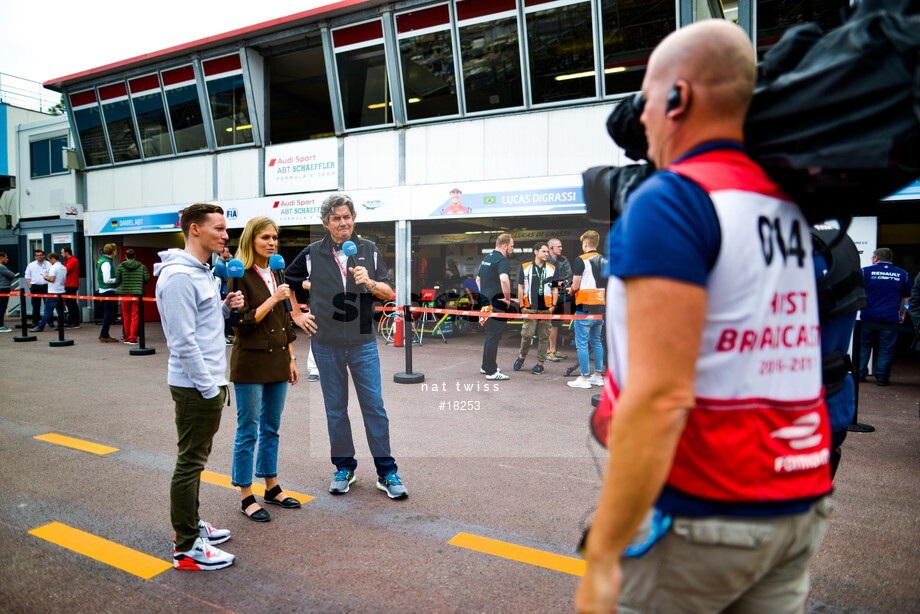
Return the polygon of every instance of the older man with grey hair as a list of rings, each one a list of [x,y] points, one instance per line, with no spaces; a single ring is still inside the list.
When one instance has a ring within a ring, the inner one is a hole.
[[[336,468],[329,490],[334,495],[345,494],[356,480],[355,471],[357,464],[348,411],[348,380],[351,373],[362,414],[368,443],[377,471],[376,487],[393,499],[404,499],[409,494],[397,472],[397,466],[390,449],[389,423],[382,396],[380,365],[373,320],[375,300],[392,301],[393,290],[388,281],[388,270],[376,244],[355,234],[356,213],[352,199],[344,194],[333,194],[322,203],[320,215],[327,233],[324,238],[311,244],[300,253],[286,270],[287,281],[293,287],[309,290],[308,304],[317,324],[311,343],[311,350],[319,372],[325,406],[331,449],[331,460]],[[298,325],[307,315],[295,311],[294,318]],[[345,249],[349,242],[353,244],[354,251]]]

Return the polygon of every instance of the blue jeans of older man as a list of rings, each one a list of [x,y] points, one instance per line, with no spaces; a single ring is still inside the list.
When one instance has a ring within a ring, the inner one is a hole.
[[[382,477],[397,471],[395,459],[391,455],[388,419],[382,397],[379,356],[376,341],[353,345],[325,345],[313,340],[312,345],[313,356],[319,372],[325,407],[331,451],[331,460],[338,470],[354,471],[357,465],[350,421],[348,414],[348,382],[350,373],[353,380],[363,418],[365,433],[378,475]]]
[[[234,383],[237,405],[237,425],[232,468],[232,486],[249,487],[253,481],[253,459],[255,455],[255,476],[259,478],[277,477],[277,465],[281,416],[289,384],[285,381],[272,383]],[[254,455],[257,441],[259,450]]]
[[[898,331],[894,329],[889,330],[862,329],[861,336],[860,375],[862,379],[867,378],[870,354],[874,350],[876,359],[874,375],[878,382],[888,382],[890,378],[890,372],[898,336]]]

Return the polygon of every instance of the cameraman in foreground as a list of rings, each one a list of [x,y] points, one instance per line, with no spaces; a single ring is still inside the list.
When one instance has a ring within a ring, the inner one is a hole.
[[[668,36],[652,53],[642,88],[645,103],[640,117],[649,143],[649,158],[660,170],[634,192],[610,234],[607,326],[610,343],[606,394],[616,399],[609,439],[610,455],[594,523],[587,540],[587,569],[575,595],[578,611],[749,611],[802,612],[808,591],[808,567],[820,544],[826,526],[826,496],[830,490],[828,421],[822,394],[818,313],[808,224],[799,209],[743,151],[743,124],[756,81],[753,46],[743,30],[727,21],[713,20],[689,25]]]

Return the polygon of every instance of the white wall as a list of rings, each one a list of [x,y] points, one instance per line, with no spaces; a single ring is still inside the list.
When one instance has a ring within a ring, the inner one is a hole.
[[[606,120],[614,105],[610,103],[589,106],[537,112],[409,128],[406,135],[406,180],[409,185],[578,174],[590,166],[624,164],[628,161],[606,132]],[[346,154],[346,167],[350,161]]]
[[[106,211],[170,205],[185,205],[195,201],[213,199],[212,165],[210,156],[193,156],[179,159],[93,170],[87,173],[87,211]]]
[[[10,122],[38,117],[43,119],[21,123],[17,127],[16,137],[10,141],[17,144],[17,153],[18,167],[15,171],[17,179],[17,188],[13,193],[19,200],[19,210],[12,206],[13,224],[17,223],[19,213],[22,219],[44,217],[59,217],[62,204],[73,204],[77,202],[76,187],[74,171],[46,177],[31,178],[30,142],[49,138],[69,135],[69,126],[65,115],[50,117],[43,114],[17,109],[17,113],[10,115]],[[68,142],[72,145],[72,139],[68,138]]]
[[[258,197],[259,177],[262,171],[258,149],[246,149],[219,154],[217,158],[217,193],[214,197],[218,200],[228,200]]]
[[[398,133],[394,130],[388,131],[350,135],[344,139],[344,190],[368,189],[395,186],[399,184],[399,144]]]

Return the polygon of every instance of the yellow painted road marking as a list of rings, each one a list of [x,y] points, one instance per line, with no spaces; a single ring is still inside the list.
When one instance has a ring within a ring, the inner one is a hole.
[[[54,433],[48,433],[35,436],[34,439],[51,443],[95,454],[100,455],[104,455],[119,451],[118,448],[103,445],[62,435]]]
[[[466,533],[459,533],[447,543],[452,545],[528,564],[578,576],[583,576],[586,568],[586,562],[581,559],[566,556]]]
[[[165,561],[58,522],[54,522],[29,531],[30,534],[121,570],[145,579],[149,579],[173,567],[172,563]]]
[[[231,476],[204,470],[201,475],[201,481],[211,484],[235,490],[238,488],[233,486]],[[287,496],[295,498],[302,504],[312,501],[315,497],[305,494],[285,489],[284,491]],[[264,497],[265,489],[263,485],[252,483],[252,489],[254,494]]]

